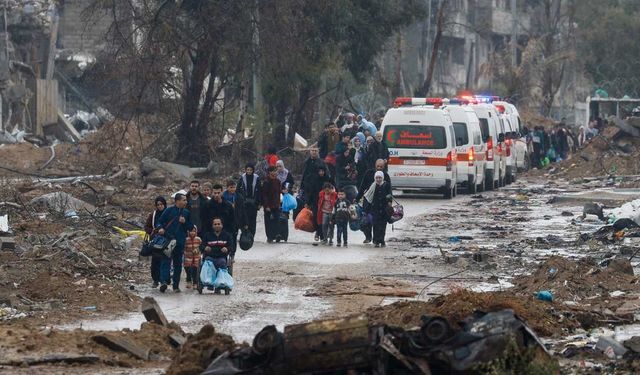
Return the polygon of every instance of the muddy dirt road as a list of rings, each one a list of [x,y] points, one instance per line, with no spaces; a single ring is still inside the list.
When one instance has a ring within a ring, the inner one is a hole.
[[[396,300],[395,292],[385,292],[396,283],[388,279],[377,286],[366,285],[376,281],[371,275],[414,272],[444,275],[451,271],[445,267],[435,266],[431,269],[413,267],[412,260],[398,254],[398,242],[390,241],[388,247],[380,249],[362,243],[364,239],[362,232],[349,231],[349,247],[312,246],[314,235],[294,230],[291,222],[289,243],[267,244],[260,215],[254,248],[248,251],[237,250],[235,272],[236,286],[230,296],[216,295],[206,289],[203,295],[182,286],[182,293],[177,294],[169,291],[163,294],[147,285],[137,286],[141,296],[153,296],[163,309],[168,319],[178,322],[188,332],[197,331],[204,323],[212,323],[221,332],[230,334],[237,340],[250,342],[255,334],[266,325],[275,324],[281,329],[284,325],[308,321],[320,317],[338,315],[364,310],[367,306],[390,303]],[[405,218],[392,228],[388,226],[387,238],[401,238],[414,235],[408,231],[424,215],[434,214],[469,201],[470,197],[460,197],[453,201],[446,201],[434,196],[412,196],[399,198],[405,209]],[[133,313],[119,318],[78,322],[64,327],[100,330],[118,330],[124,328],[138,328],[145,318],[138,313]],[[407,296],[418,292],[418,284],[405,280]],[[337,286],[325,285],[336,280],[342,282]]]

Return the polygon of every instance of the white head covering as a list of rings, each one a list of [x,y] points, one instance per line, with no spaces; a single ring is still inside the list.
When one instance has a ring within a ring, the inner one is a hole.
[[[374,175],[374,182],[376,178],[379,177],[383,180],[382,181],[380,184],[377,185],[382,185],[383,182],[384,184],[384,173],[381,171],[377,171]],[[376,182],[377,184],[377,181]]]

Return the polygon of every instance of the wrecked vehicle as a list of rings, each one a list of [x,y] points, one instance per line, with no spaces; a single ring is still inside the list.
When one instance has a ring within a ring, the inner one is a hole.
[[[511,309],[488,313],[477,312],[462,322],[460,330],[456,330],[442,317],[423,314],[421,326],[408,330],[384,325],[370,326],[367,317],[359,316],[342,319],[320,321],[284,327],[284,333],[278,332],[274,326],[267,326],[254,337],[253,346],[222,354],[211,363],[202,375],[262,374],[344,373],[354,369],[360,373],[383,374],[391,373],[432,374],[471,374],[480,367],[506,356],[510,347],[515,347],[518,352],[536,351],[549,359],[548,353],[534,332]]]

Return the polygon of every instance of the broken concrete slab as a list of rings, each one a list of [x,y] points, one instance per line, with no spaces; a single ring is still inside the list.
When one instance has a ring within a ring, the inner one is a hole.
[[[124,351],[129,353],[140,359],[145,360],[149,360],[150,349],[139,345],[128,339],[124,337],[118,337],[110,335],[97,335],[92,337],[92,340],[113,350],[120,351]]]
[[[640,129],[637,128],[631,125],[619,118],[615,116],[610,116],[609,118],[609,122],[614,124],[616,126],[621,129],[628,134],[633,136],[636,137],[640,137]]]
[[[40,196],[31,200],[30,204],[57,211],[63,213],[70,210],[80,213],[88,211],[93,213],[96,209],[94,206],[74,197],[66,192],[55,192]]]
[[[156,301],[153,297],[145,297],[142,302],[141,309],[143,314],[148,322],[153,322],[160,325],[167,326],[168,322],[163,312]]]
[[[177,348],[180,347],[186,343],[187,339],[182,335],[177,333],[173,333],[168,336],[171,345]]]
[[[3,215],[1,216],[0,217],[0,233],[8,233],[9,231],[9,226],[8,215]]]
[[[161,161],[154,158],[146,157],[141,160],[141,172],[147,181],[153,183],[161,183],[165,180],[159,181],[162,175],[174,181],[182,181],[189,182],[194,179],[194,176],[197,176],[210,174],[218,168],[217,162],[210,162],[207,167],[190,167],[185,165]]]

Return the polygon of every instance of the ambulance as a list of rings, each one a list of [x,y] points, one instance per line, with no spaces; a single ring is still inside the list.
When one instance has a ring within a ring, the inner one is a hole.
[[[511,139],[511,146],[515,151],[515,163],[517,171],[525,171],[529,169],[529,160],[528,149],[522,123],[519,113],[515,105],[504,101],[493,101],[492,103],[499,111],[503,111],[504,115],[508,118],[513,129],[511,134],[507,134],[507,139]]]
[[[439,98],[414,98],[402,97],[395,100],[394,107],[388,110],[384,117],[381,128],[384,140],[389,150],[388,172],[394,189],[405,191],[432,192],[442,193],[445,199],[450,199],[457,195],[457,156],[454,124],[448,111],[442,108],[443,100]]]
[[[457,183],[466,188],[468,193],[474,194],[478,191],[484,191],[485,177],[486,144],[483,140],[480,126],[480,122],[474,110],[467,105],[455,99],[445,101],[444,109],[449,112],[453,123],[456,140],[457,168]]]
[[[477,101],[469,105],[475,112],[479,120],[481,129],[482,139],[486,144],[485,181],[485,190],[491,190],[496,189],[504,185],[504,178],[506,170],[506,159],[502,157],[502,150],[504,146],[505,136],[503,126],[499,119],[497,109],[491,104]]]

